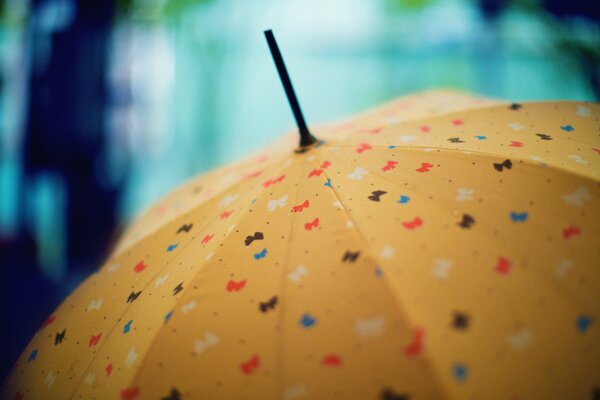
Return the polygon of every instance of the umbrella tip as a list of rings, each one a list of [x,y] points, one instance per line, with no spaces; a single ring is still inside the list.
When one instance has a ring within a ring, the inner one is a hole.
[[[307,126],[294,90],[282,56],[273,33],[271,29],[268,29],[263,31],[281,81],[283,86],[299,130],[300,136],[299,149],[306,149],[317,143],[317,139],[311,134]]]

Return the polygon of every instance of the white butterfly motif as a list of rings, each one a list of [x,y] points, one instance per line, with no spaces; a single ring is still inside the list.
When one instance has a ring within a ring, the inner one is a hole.
[[[365,337],[378,335],[382,333],[384,326],[385,321],[382,315],[371,319],[359,319],[355,320],[355,329],[359,335]]]
[[[295,270],[288,274],[288,279],[295,282],[300,282],[301,278],[306,275],[308,274],[308,270],[303,264],[299,264],[296,268]]]
[[[183,305],[182,305],[181,309],[182,313],[186,314],[196,308],[197,304],[196,300],[191,300],[191,301]]]
[[[219,339],[217,335],[209,331],[204,334],[204,339],[197,339],[194,343],[194,350],[196,354],[200,354],[206,350],[207,348],[215,345],[219,343]]]
[[[93,310],[100,310],[102,306],[103,302],[103,298],[101,296],[100,298],[93,300],[90,302],[87,308],[87,312],[89,312]]]
[[[134,364],[137,359],[138,355],[138,354],[133,347],[129,350],[125,360],[125,364],[129,369]]]
[[[166,281],[169,276],[169,274],[166,274],[166,275],[159,277],[156,280],[155,285],[154,287],[156,288],[163,285]]]
[[[577,112],[576,110],[575,115],[584,117],[588,117],[592,114],[591,113],[590,109],[584,106],[580,105],[577,106]]]
[[[284,394],[284,398],[287,400],[292,400],[306,397],[307,393],[306,388],[304,385],[299,384],[299,385],[294,386],[286,389]]]
[[[56,377],[52,371],[49,371],[49,372],[45,380],[45,384],[46,383],[48,387],[51,387],[54,383],[56,379]]]
[[[365,177],[363,176],[368,174],[368,171],[360,167],[356,167],[354,171],[346,175],[347,178],[354,180],[361,180]]]
[[[565,202],[572,205],[578,206],[582,206],[584,202],[588,202],[591,201],[592,197],[588,189],[583,186],[579,186],[573,193],[567,194],[562,197]]]
[[[433,274],[439,279],[445,279],[448,275],[448,273],[450,269],[453,265],[453,261],[448,259],[436,259],[434,263]]]
[[[268,210],[271,212],[275,211],[277,208],[281,208],[283,207],[287,204],[288,198],[288,194],[284,195],[280,198],[276,200],[270,200],[268,203]]]
[[[473,194],[474,190],[473,189],[463,188],[458,188],[457,191],[457,195],[455,199],[458,201],[465,201],[472,200],[473,198]]]
[[[95,379],[95,374],[91,373],[88,373],[85,379],[85,383],[89,385],[92,385]]]
[[[511,335],[509,335],[508,339],[511,346],[517,350],[521,351],[532,345],[534,341],[534,337],[530,330],[526,329],[523,329]]]
[[[220,207],[227,207],[233,203],[239,196],[240,195],[228,195],[224,197],[219,204]]]

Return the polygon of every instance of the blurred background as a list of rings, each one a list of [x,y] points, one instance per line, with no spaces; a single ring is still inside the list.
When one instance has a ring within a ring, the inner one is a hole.
[[[132,217],[187,178],[255,151],[294,125],[262,32],[266,28],[274,29],[309,124],[338,119],[406,93],[440,87],[460,89],[511,100],[566,99],[596,101],[600,98],[600,7],[591,0],[236,0],[2,0],[0,8],[0,245],[2,334],[0,376],[2,380],[41,322],[81,280],[100,265],[118,234]]]

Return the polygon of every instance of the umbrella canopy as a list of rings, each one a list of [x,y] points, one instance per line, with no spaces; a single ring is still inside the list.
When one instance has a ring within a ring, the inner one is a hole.
[[[214,171],[179,188],[140,217],[126,233],[105,265],[88,278],[45,322],[17,362],[2,389],[3,398],[32,399],[330,399],[478,399],[588,399],[600,396],[600,166],[600,105],[574,102],[505,103],[449,92],[430,92],[403,98],[351,120],[312,130],[321,141],[304,153],[295,153],[293,142],[287,139],[245,162]]]

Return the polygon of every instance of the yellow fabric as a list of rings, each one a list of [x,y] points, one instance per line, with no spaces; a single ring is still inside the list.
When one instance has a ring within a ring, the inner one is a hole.
[[[296,139],[288,136],[278,146],[244,162],[207,174],[181,187],[142,215],[124,236],[112,256],[51,315],[22,354],[2,389],[3,398],[42,399],[565,399],[590,399],[600,395],[600,137],[600,105],[572,102],[502,103],[449,92],[430,92],[401,99],[351,120],[313,130],[324,143],[302,154],[292,152]]]

